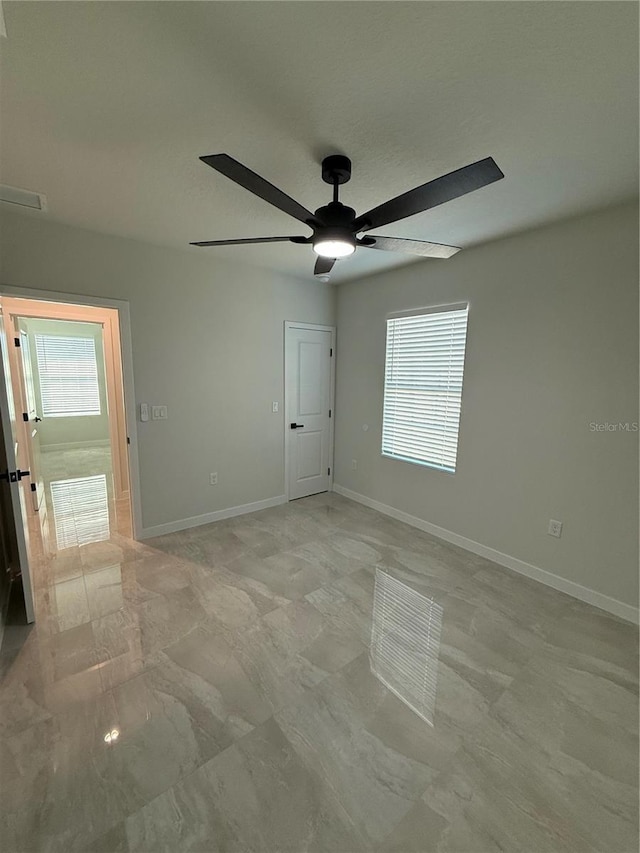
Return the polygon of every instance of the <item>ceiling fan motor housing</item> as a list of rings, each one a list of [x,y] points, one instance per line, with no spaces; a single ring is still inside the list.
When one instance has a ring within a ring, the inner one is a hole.
[[[314,231],[313,240],[314,244],[325,241],[339,241],[351,245],[355,248],[356,242],[353,229],[353,223],[355,219],[355,210],[339,202],[330,202],[329,204],[320,208],[315,211],[315,215],[322,225],[313,225]]]

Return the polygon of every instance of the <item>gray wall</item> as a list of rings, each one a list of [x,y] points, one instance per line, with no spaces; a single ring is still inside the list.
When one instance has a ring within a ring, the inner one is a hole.
[[[36,398],[38,406],[38,416],[43,416],[41,404],[39,376],[35,339],[36,334],[56,335],[74,337],[92,337],[95,342],[98,380],[101,414],[70,417],[43,418],[39,428],[41,450],[63,445],[94,442],[109,443],[109,426],[102,325],[94,323],[84,323],[34,318],[21,318],[20,325],[28,333]]]
[[[273,415],[271,401],[283,401],[283,323],[287,320],[334,324],[335,291],[330,285],[293,279],[215,258],[215,250],[174,250],[78,229],[26,214],[7,212],[0,215],[0,279],[5,285],[124,299],[130,304],[136,401],[168,405],[169,419],[138,424],[143,526],[149,527],[280,495],[284,492],[283,407]],[[218,471],[218,486],[209,486],[209,472]]]
[[[591,431],[590,423],[638,422],[638,208],[622,206],[467,250],[447,261],[423,261],[393,272],[340,286],[338,296],[338,366],[336,420],[336,482],[354,491],[626,603],[638,605],[638,432]],[[453,475],[380,457],[386,313],[469,300],[470,308],[457,473]],[[546,533],[550,517],[565,522],[561,540]]]

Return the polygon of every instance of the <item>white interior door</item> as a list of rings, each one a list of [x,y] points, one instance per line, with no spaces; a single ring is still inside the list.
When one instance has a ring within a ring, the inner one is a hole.
[[[34,609],[24,521],[26,517],[25,484],[29,485],[29,479],[20,479],[20,464],[25,463],[28,457],[24,454],[24,448],[20,446],[13,397],[6,335],[3,323],[0,323],[0,352],[2,364],[0,371],[0,413],[1,419],[0,466],[2,478],[0,482],[0,510],[2,514],[3,532],[9,565],[13,573],[21,575],[27,621],[34,622]]]
[[[287,324],[285,336],[286,418],[285,424],[287,461],[288,495],[290,500],[329,490],[331,485],[331,475],[333,446],[332,412],[334,331],[330,328]]]
[[[44,485],[42,473],[40,453],[40,435],[39,424],[42,418],[38,413],[38,403],[36,396],[33,374],[33,362],[30,350],[29,336],[27,330],[22,327],[24,321],[17,319],[17,323],[20,343],[20,365],[19,376],[23,400],[24,413],[26,424],[27,450],[29,461],[31,497],[34,511],[38,512],[43,504],[44,496]]]

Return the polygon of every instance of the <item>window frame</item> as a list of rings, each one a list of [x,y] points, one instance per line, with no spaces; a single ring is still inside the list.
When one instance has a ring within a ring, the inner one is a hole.
[[[385,336],[382,414],[380,451],[383,458],[431,469],[444,474],[455,475],[458,470],[458,460],[462,420],[464,387],[469,321],[469,316],[471,305],[469,300],[461,302],[449,303],[394,312],[389,312],[385,317]],[[397,319],[418,317],[426,315],[466,310],[466,323],[464,335],[464,343],[460,397],[460,415],[458,421],[455,448],[455,462],[453,468],[431,461],[423,460],[391,453],[384,451],[385,437],[385,402],[387,390],[387,375],[388,365],[387,360],[389,321]]]

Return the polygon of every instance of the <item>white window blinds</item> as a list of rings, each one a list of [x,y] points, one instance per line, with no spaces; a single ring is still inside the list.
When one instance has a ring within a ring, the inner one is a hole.
[[[455,472],[461,404],[468,308],[466,304],[387,319],[386,359],[383,418],[382,454],[397,459],[427,465],[451,473]]]
[[[35,338],[43,416],[48,417],[68,417],[101,414],[95,342],[91,337],[71,337],[54,335],[36,334]]]

